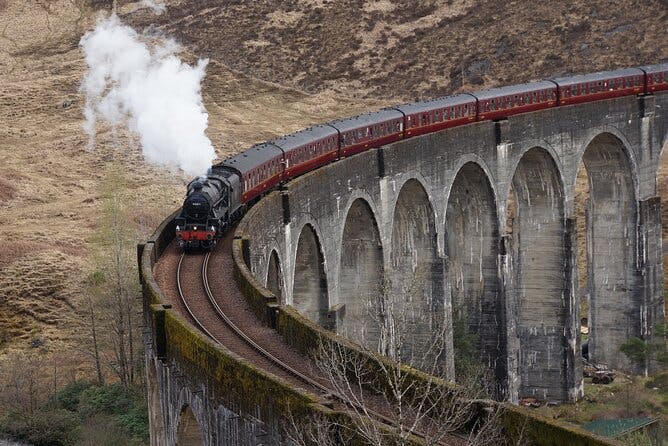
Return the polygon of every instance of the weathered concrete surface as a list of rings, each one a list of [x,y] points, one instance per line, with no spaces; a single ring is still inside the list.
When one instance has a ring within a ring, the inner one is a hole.
[[[574,208],[574,198],[578,167],[584,163],[589,172],[591,196],[588,214],[588,290],[590,297],[591,359],[623,370],[644,369],[630,364],[619,352],[619,345],[630,336],[651,337],[654,324],[663,320],[663,304],[660,211],[657,201],[656,174],[662,146],[666,140],[668,95],[664,93],[644,98],[621,98],[515,116],[499,123],[483,122],[403,141],[340,161],[289,183],[282,195],[261,202],[250,251],[251,270],[263,281],[276,272],[269,259],[275,250],[282,276],[282,300],[303,309],[311,317],[371,346],[374,341],[373,329],[362,323],[371,306],[362,304],[378,288],[394,293],[403,292],[415,315],[415,339],[428,334],[437,318],[452,327],[452,316],[463,315],[467,329],[475,334],[483,362],[489,367],[500,393],[515,401],[524,395],[559,400],[576,399],[582,392]],[[516,205],[512,231],[507,232],[508,204],[512,188]],[[454,352],[458,339],[446,342],[449,373],[454,376]]]
[[[175,445],[182,446],[237,445],[280,444],[281,436],[278,427],[265,422],[266,416],[258,413],[254,416],[242,411],[234,411],[226,408],[224,395],[219,395],[214,386],[205,380],[201,380],[199,375],[188,370],[182,370],[177,362],[167,364],[149,353],[147,357],[147,370],[150,385],[149,410],[152,446]]]

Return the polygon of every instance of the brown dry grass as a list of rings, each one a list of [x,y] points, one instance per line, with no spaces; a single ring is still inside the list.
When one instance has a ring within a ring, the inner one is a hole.
[[[33,338],[45,339],[44,350],[59,351],[73,349],[81,318],[76,311],[83,303],[83,280],[93,267],[88,260],[102,208],[101,190],[106,167],[113,163],[122,163],[132,203],[133,222],[144,238],[180,203],[187,178],[144,164],[135,138],[124,132],[102,127],[98,129],[96,148],[86,151],[86,137],[81,128],[83,98],[77,89],[86,68],[77,42],[85,31],[93,27],[97,16],[104,13],[83,0],[36,2],[9,0],[0,12],[0,104],[0,279],[0,349],[28,348]],[[209,64],[203,96],[211,119],[208,133],[222,159],[254,143],[325,120],[387,105],[381,100],[362,101],[328,92],[312,95],[291,87],[265,82],[231,70],[214,60]],[[130,19],[148,14],[134,3],[120,2],[120,14]],[[184,58],[195,61],[195,56],[185,51]],[[96,2],[95,7],[102,8],[107,2]]]
[[[568,2],[452,0],[445,2],[431,0],[416,2],[404,0],[387,1],[343,0],[327,1],[297,0],[285,3],[268,0],[250,2],[232,1],[221,7],[213,7],[207,2],[174,0],[166,14],[157,19],[142,14],[132,18],[137,25],[153,22],[196,48],[197,52],[257,78],[314,91],[335,91],[370,97],[401,98],[432,97],[464,89],[478,89],[486,86],[510,84],[570,72],[590,72],[600,69],[652,63],[668,58],[668,47],[661,42],[668,12],[663,0],[614,2],[603,0],[577,0]]]

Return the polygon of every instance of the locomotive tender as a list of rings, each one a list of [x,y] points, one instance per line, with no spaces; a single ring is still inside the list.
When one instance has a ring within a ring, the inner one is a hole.
[[[254,146],[238,155],[227,159],[211,167],[206,176],[197,178],[188,185],[187,195],[180,213],[176,220],[176,238],[183,249],[212,249],[231,225],[242,216],[246,209],[262,196],[284,182],[336,160],[399,140],[474,122],[489,120],[500,120],[515,114],[630,95],[649,95],[656,91],[668,90],[668,62],[658,65],[624,69],[547,80],[440,98],[428,101],[401,105],[316,126]]]

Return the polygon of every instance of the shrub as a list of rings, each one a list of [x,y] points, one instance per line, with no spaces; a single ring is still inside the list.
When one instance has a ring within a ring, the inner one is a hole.
[[[7,415],[2,422],[2,429],[12,436],[37,446],[66,446],[76,444],[80,433],[80,422],[79,418],[76,414],[64,409],[54,409],[52,410],[45,410],[36,412],[30,415],[20,414],[15,412]]]
[[[116,415],[125,413],[132,403],[132,399],[130,395],[119,383],[102,386],[92,386],[82,392],[79,403],[79,412],[84,417],[89,417],[97,413],[103,413]]]
[[[82,393],[92,385],[83,381],[76,381],[69,384],[55,394],[51,396],[46,404],[45,408],[52,409],[64,409],[73,412],[77,412],[80,399]]]
[[[133,436],[148,440],[149,436],[149,424],[148,413],[145,404],[141,405],[137,400],[127,413],[121,414],[118,418],[118,422],[122,428]]]

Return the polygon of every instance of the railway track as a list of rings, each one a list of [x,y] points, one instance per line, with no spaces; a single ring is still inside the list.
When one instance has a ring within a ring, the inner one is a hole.
[[[208,271],[209,263],[212,253],[208,251],[203,257],[201,272],[202,285],[209,304],[223,323],[240,339],[250,348],[278,368],[293,378],[303,383],[318,395],[334,397],[339,403],[356,409],[368,414],[380,422],[389,426],[394,424],[393,420],[382,414],[367,407],[362,407],[343,398],[336,396],[332,389],[296,369],[269,352],[256,342],[234,323],[230,317],[225,313],[216,300],[210,286],[208,278]],[[217,343],[225,346],[225,342],[209,330],[204,322],[200,320],[192,309],[184,292],[181,281],[181,270],[186,254],[182,253],[177,266],[176,277],[176,284],[179,297],[188,314],[196,326],[200,330]],[[454,433],[448,435],[457,438],[458,442],[467,441],[465,436]],[[427,437],[418,432],[412,432],[414,436],[424,439]],[[452,443],[439,443],[445,445]]]

